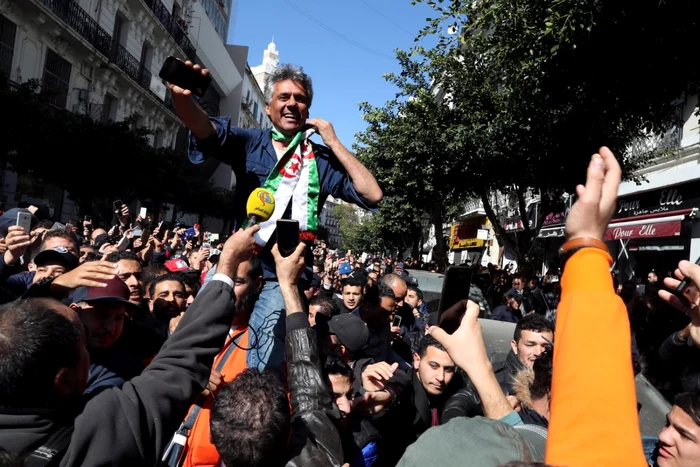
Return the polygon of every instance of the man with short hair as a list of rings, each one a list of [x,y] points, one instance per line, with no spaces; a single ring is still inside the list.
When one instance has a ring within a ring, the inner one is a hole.
[[[157,332],[167,338],[170,334],[170,323],[172,319],[179,318],[181,313],[185,310],[186,298],[186,289],[184,284],[176,273],[169,273],[157,277],[149,286],[149,307],[151,319],[145,319],[144,324],[152,328]]]
[[[210,422],[212,406],[217,388],[225,383],[232,383],[241,372],[246,370],[246,355],[249,350],[249,329],[248,322],[258,296],[264,283],[262,268],[257,255],[253,255],[248,261],[240,262],[233,285],[236,298],[235,313],[230,332],[223,347],[215,359],[210,380],[210,385],[191,408],[184,420],[189,425],[175,436],[186,436],[182,453],[183,467],[208,466],[219,466],[222,458],[211,440]]]
[[[80,287],[73,292],[71,308],[77,312],[86,330],[87,336],[87,347],[91,357],[91,362],[86,394],[98,389],[115,386],[120,387],[127,381],[140,374],[158,352],[164,342],[163,338],[152,330],[130,321],[127,316],[138,306],[130,301],[130,291],[126,284],[118,277],[104,281],[105,287]]]
[[[344,461],[350,465],[361,465],[367,467],[378,465],[380,453],[380,434],[371,422],[367,418],[360,415],[354,410],[353,401],[355,392],[353,386],[355,376],[351,367],[339,357],[335,355],[327,355],[324,365],[324,376],[334,402],[340,413],[340,417],[334,421],[339,432],[343,448]]]
[[[343,280],[341,288],[342,296],[342,302],[338,303],[341,313],[352,313],[361,304],[364,293],[364,289],[366,281],[353,277],[349,277]]]
[[[698,465],[700,457],[700,392],[678,394],[675,398],[673,406],[667,416],[666,425],[657,438],[647,437],[643,438],[643,444],[649,466],[660,467],[690,467]]]
[[[455,377],[455,364],[443,347],[431,335],[426,335],[421,341],[417,350],[413,357],[413,367],[410,372],[412,383],[407,386],[401,395],[401,403],[390,407],[385,415],[377,419],[377,426],[384,437],[389,458],[387,465],[395,465],[408,445],[412,444],[421,434],[433,426],[440,425],[444,407],[447,402],[464,384],[460,376]]]
[[[309,304],[309,320],[310,326],[315,327],[318,323],[317,318],[319,314],[324,315],[327,322],[330,318],[340,313],[337,303],[333,299],[322,297],[314,297]]]
[[[316,240],[319,214],[328,195],[368,209],[374,209],[382,198],[382,192],[373,176],[338,139],[331,123],[317,118],[309,119],[309,109],[313,100],[312,79],[299,67],[284,64],[271,73],[265,86],[266,112],[273,128],[266,130],[236,128],[231,123],[230,117],[210,118],[193,98],[191,91],[172,84],[168,84],[177,113],[190,131],[189,146],[189,159],[197,164],[212,157],[232,166],[237,182],[233,214],[237,226],[247,225],[245,209],[247,198],[254,189],[260,187],[270,190],[274,195],[277,207],[271,218],[261,224],[261,231],[256,237],[266,282],[250,323],[260,341],[251,343],[259,352],[249,352],[249,367],[281,369],[284,358],[283,345],[284,341],[283,326],[274,326],[284,314],[282,298],[275,272],[275,265],[270,252],[276,241],[276,221],[281,218],[300,220],[300,239],[310,243]],[[314,131],[318,132],[326,146],[313,143],[308,139]],[[187,66],[205,77],[209,72],[187,61]],[[306,259],[307,268],[312,268],[313,254],[309,248]],[[310,275],[306,272],[305,280],[310,280]]]
[[[0,307],[0,333],[6,340],[0,347],[0,450],[65,466],[94,465],[156,465],[162,456],[163,442],[182,419],[188,406],[203,389],[210,376],[212,361],[229,331],[234,312],[235,297],[232,288],[224,281],[216,280],[206,291],[200,294],[178,330],[142,374],[125,383],[121,389],[112,388],[95,395],[85,404],[76,404],[85,387],[89,363],[84,328],[75,311],[55,300],[41,299],[20,300]],[[227,242],[218,270],[231,280],[240,262],[248,259],[254,250],[254,233],[259,227],[255,226],[238,232]]]
[[[414,285],[408,284],[408,291],[406,296],[405,303],[411,307],[413,311],[413,315],[417,318],[427,318],[428,312],[427,306],[423,300],[424,295],[421,289]]]
[[[505,361],[493,363],[493,369],[496,379],[506,397],[515,395],[514,384],[514,379],[520,371],[532,368],[538,357],[546,351],[552,351],[552,345],[554,341],[554,328],[551,322],[537,314],[531,314],[524,317],[516,325],[510,351],[507,355]],[[462,391],[458,392],[458,397],[464,398],[464,404],[460,409],[459,416],[471,416],[483,415],[481,402],[478,397],[477,392],[471,380]]]
[[[302,242],[290,256],[285,258],[280,255],[277,246],[273,247],[279,280],[285,302],[286,318],[286,354],[288,373],[289,399],[282,383],[273,376],[270,370],[247,369],[222,388],[214,402],[211,418],[211,438],[219,453],[224,465],[244,467],[322,467],[342,464],[343,450],[339,434],[332,420],[340,417],[337,407],[333,406],[330,394],[323,379],[323,370],[315,331],[310,328],[303,306],[297,283],[305,266],[304,255],[305,246]]]
[[[129,301],[140,307],[144,301],[144,285],[142,276],[143,270],[142,264],[138,256],[131,252],[118,252],[112,253],[107,256],[107,262],[116,263],[118,267],[118,276],[128,287],[130,292]],[[130,318],[135,318],[134,311],[128,310]]]
[[[496,307],[493,310],[490,319],[500,321],[517,323],[522,317],[521,305],[523,301],[523,296],[517,289],[513,288],[506,292],[505,297],[506,303]]]

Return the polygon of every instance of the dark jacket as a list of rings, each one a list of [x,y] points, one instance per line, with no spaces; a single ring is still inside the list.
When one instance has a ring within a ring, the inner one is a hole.
[[[664,341],[659,350],[659,356],[666,366],[668,364],[677,376],[678,387],[673,389],[682,392],[695,392],[700,390],[700,349],[695,347],[690,337],[686,340],[681,339],[678,332],[674,332]]]
[[[351,467],[359,466],[368,467],[375,465],[379,460],[381,449],[380,445],[381,439],[379,432],[370,421],[366,418],[356,414],[351,414],[349,418],[347,427],[341,436],[345,462],[349,463]]]
[[[218,354],[228,333],[235,308],[233,288],[218,280],[198,296],[180,323],[177,331],[142,374],[125,383],[121,389],[111,388],[102,391],[88,402],[83,409],[68,417],[59,418],[57,410],[34,409],[10,410],[0,409],[0,449],[13,453],[32,451],[42,445],[62,421],[73,422],[74,428],[69,446],[60,466],[123,465],[153,465],[161,458],[163,449],[208,381],[214,357]]]
[[[465,387],[457,392],[446,404],[443,413],[443,423],[446,423],[453,418],[463,416],[470,417],[479,416],[483,416],[483,410],[479,396],[472,382],[468,381]],[[517,373],[525,367],[519,360],[512,350],[508,354],[505,361],[493,364],[494,373],[499,384],[505,395],[512,395],[514,378]]]
[[[398,401],[391,406],[389,410],[372,420],[381,434],[385,448],[386,465],[395,465],[401,457],[408,446],[416,441],[418,437],[432,426],[432,409],[436,409],[440,424],[446,423],[443,417],[445,407],[455,393],[464,386],[463,381],[459,374],[455,374],[442,396],[429,398],[414,369],[409,372],[410,382],[400,396]]]
[[[292,411],[292,435],[290,443],[288,467],[312,467],[339,466],[343,464],[343,451],[340,436],[333,420],[338,419],[340,415],[332,400],[323,375],[316,333],[309,325],[307,315],[301,311],[287,316],[286,354],[288,374],[287,380],[289,388]]]

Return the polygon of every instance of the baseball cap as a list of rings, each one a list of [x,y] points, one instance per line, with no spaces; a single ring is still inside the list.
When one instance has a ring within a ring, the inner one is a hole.
[[[398,262],[395,268],[396,269],[404,269],[404,263],[402,262]]]
[[[515,288],[511,288],[506,294],[507,299],[508,298],[513,298],[517,300],[518,302],[522,302],[523,298],[521,293],[516,289]]]
[[[352,268],[350,264],[348,263],[341,263],[339,266],[338,270],[339,274],[349,274],[352,272]]]
[[[328,333],[336,335],[342,344],[354,355],[358,355],[368,346],[369,340],[369,330],[363,321],[357,316],[350,314],[340,314],[331,318],[328,324]]]
[[[137,305],[129,301],[130,291],[127,285],[117,276],[109,280],[99,282],[107,283],[107,287],[80,287],[72,293],[72,303],[84,302],[91,303],[121,303],[130,306],[137,307]]]
[[[106,233],[96,236],[94,242],[94,246],[99,249],[101,246],[110,240],[110,235]]]
[[[521,425],[516,428],[500,421],[481,417],[456,417],[446,424],[431,428],[421,435],[413,445],[410,445],[397,465],[401,467],[422,467],[426,465],[496,467],[512,461],[537,462],[544,462],[546,438],[544,429],[530,425]],[[467,454],[469,460],[465,462]]]
[[[364,270],[360,269],[354,269],[349,275],[349,277],[355,278],[361,280],[362,282],[366,282],[367,280],[367,274]]]
[[[42,251],[36,255],[33,261],[35,265],[40,266],[44,265],[49,262],[56,262],[64,266],[69,270],[71,270],[78,266],[79,262],[78,258],[65,247],[55,247],[57,248]]]
[[[179,258],[177,259],[173,259],[165,262],[164,265],[170,272],[180,272],[189,271],[190,269],[189,264],[183,259]]]

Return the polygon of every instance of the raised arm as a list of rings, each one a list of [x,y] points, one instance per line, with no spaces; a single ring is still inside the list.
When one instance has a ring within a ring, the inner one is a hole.
[[[214,357],[220,352],[231,325],[235,300],[232,284],[237,265],[251,256],[254,246],[253,234],[260,228],[256,226],[249,229],[240,230],[226,242],[219,264],[219,275],[195,300],[182,319],[177,330],[142,374],[124,385],[122,389],[111,388],[94,397],[76,420],[73,439],[81,441],[64,457],[64,465],[90,465],[96,462],[108,464],[123,465],[133,461],[135,465],[154,465],[159,458],[164,447],[183,419],[189,407],[208,381]],[[105,450],[105,446],[116,447]]]
[[[315,118],[307,121],[307,123],[316,127],[325,144],[329,147],[348,174],[357,193],[370,203],[375,205],[382,200],[383,194],[375,178],[371,173],[340,141],[337,136],[331,123],[325,120]]]
[[[600,153],[593,156],[588,169],[586,186],[577,186],[578,198],[565,222],[568,240],[564,247],[575,245],[572,240],[589,246],[578,249],[566,262],[562,279],[562,296],[557,315],[553,367],[551,413],[546,453],[546,464],[573,466],[611,465],[646,466],[639,428],[631,353],[630,327],[626,307],[620,298],[615,294],[609,269],[613,261],[607,251],[593,245],[603,246],[602,238],[615,209],[621,170],[613,154],[606,148],[601,148]]]

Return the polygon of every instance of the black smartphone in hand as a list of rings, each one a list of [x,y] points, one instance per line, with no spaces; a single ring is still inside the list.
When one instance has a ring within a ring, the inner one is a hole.
[[[452,266],[447,269],[444,278],[442,293],[440,299],[438,311],[438,322],[439,324],[442,313],[463,299],[468,299],[469,295],[472,275],[472,268],[468,266]]]
[[[292,254],[299,244],[299,222],[295,220],[283,219],[279,219],[276,224],[277,242],[280,253],[283,257],[287,257]]]
[[[202,76],[201,72],[187,66],[183,61],[169,55],[166,59],[159,73],[159,77],[168,82],[184,89],[189,89],[195,96],[202,97],[211,83],[211,76]]]

